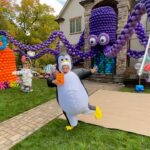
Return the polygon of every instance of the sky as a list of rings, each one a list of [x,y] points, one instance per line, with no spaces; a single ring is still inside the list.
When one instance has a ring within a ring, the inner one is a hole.
[[[58,15],[61,10],[62,9],[64,5],[67,0],[40,0],[40,3],[43,4],[44,3],[52,7],[52,9],[53,7],[55,11],[54,15]],[[16,0],[18,4],[19,4],[21,0]]]

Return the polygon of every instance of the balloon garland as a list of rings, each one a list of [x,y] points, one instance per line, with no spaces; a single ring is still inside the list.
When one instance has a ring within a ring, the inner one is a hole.
[[[82,47],[84,44],[84,32],[81,34],[79,42],[74,46],[71,44],[69,42],[66,38],[63,32],[59,31],[54,31],[51,35],[47,40],[40,44],[32,45],[26,45],[18,41],[7,33],[7,32],[0,30],[0,35],[2,35],[7,38],[7,40],[18,48],[19,49],[15,51],[23,54],[23,50],[30,51],[38,51],[38,53],[34,56],[27,56],[32,59],[36,59],[42,56],[47,53],[49,53],[53,55],[58,55],[56,54],[60,53],[59,46],[59,42],[57,46],[55,50],[53,50],[47,47],[50,45],[54,42],[56,38],[59,38],[59,41],[60,41],[64,44],[66,48],[68,53],[72,56],[74,56],[78,57],[77,63],[81,60],[89,59],[97,55],[97,49],[92,47],[92,45],[90,50],[85,52],[81,51]],[[103,46],[103,50],[104,54],[108,57],[116,57],[117,55],[129,39],[130,39],[134,32],[137,34],[141,44],[145,46],[147,43],[147,36],[143,29],[143,28],[139,22],[140,22],[141,18],[141,16],[147,12],[149,20],[150,18],[150,0],[144,0],[140,2],[134,7],[134,8],[131,14],[128,19],[127,23],[122,30],[120,35],[117,40],[116,40],[110,36],[110,44],[112,39],[113,41],[111,46],[109,43]],[[127,54],[131,57],[138,58],[142,56],[143,55],[143,51],[139,52],[137,52],[133,50],[129,50]],[[5,41],[0,48],[0,49],[4,49],[5,45]],[[112,19],[111,17],[107,19]],[[102,18],[105,19],[106,17]],[[108,10],[105,11],[108,12]],[[107,12],[106,15],[107,17]]]

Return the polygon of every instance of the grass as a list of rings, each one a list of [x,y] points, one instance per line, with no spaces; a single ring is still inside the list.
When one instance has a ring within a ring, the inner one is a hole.
[[[49,123],[45,126],[24,140],[20,143],[14,146],[11,150],[150,150],[150,138],[148,137],[138,135],[122,131],[108,129],[84,123],[80,123],[77,127],[70,131],[65,131],[65,127],[67,123],[65,120],[57,119]]]
[[[124,87],[119,90],[122,92],[133,92],[131,93],[135,92],[134,93],[136,92],[133,86],[133,88],[129,87],[131,88],[127,87]],[[150,88],[145,88],[145,89],[143,93],[150,93]]]
[[[18,114],[28,110],[36,106],[48,101],[53,98],[55,97],[55,88],[52,89],[48,88],[46,81],[46,80],[39,79],[35,79],[34,81],[33,79],[33,89],[34,91],[30,93],[24,93],[20,91],[20,87],[16,88],[13,88],[5,90],[0,91],[0,122],[1,122]]]

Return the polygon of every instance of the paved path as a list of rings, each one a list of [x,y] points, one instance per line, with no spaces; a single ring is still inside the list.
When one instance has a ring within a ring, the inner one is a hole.
[[[1,123],[0,124],[0,150],[7,150],[37,130],[46,124],[50,121],[59,116],[63,113],[55,100],[53,100],[34,108],[19,115],[12,118]],[[84,84],[87,89],[89,93],[89,95],[93,94],[95,92],[100,89],[109,90],[115,90],[119,89],[121,85],[108,84],[100,83],[89,81],[84,81]]]

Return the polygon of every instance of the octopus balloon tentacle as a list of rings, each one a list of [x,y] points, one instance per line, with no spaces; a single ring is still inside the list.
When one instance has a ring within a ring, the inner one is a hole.
[[[60,50],[60,41],[58,41],[56,45],[55,51],[60,52],[58,53],[62,52]]]
[[[128,57],[129,56],[136,59],[140,58],[144,55],[145,51],[141,51],[131,50],[132,49],[128,50],[127,55],[128,53]]]
[[[142,1],[144,4],[146,8],[146,11],[148,16],[149,22],[150,20],[150,1],[149,0],[146,0]]]
[[[137,27],[139,20],[140,22],[141,17],[145,12],[146,11],[145,8],[144,3],[140,3],[136,5],[130,16],[126,25],[122,31],[120,36],[119,36],[117,40],[115,38],[116,33],[115,28],[111,30],[110,28],[113,26],[114,27],[115,27],[115,23],[114,23],[116,18],[111,15],[113,15],[115,16],[115,13],[113,13],[113,10],[107,7],[103,7],[96,9],[91,12],[90,33],[89,43],[91,44],[91,49],[95,50],[95,54],[96,53],[96,48],[98,52],[99,47],[97,47],[98,39],[102,40],[104,41],[104,45],[101,41],[100,43],[105,55],[109,57],[115,57],[117,54],[131,37],[135,30],[138,30],[139,27],[141,27],[141,31],[143,32],[142,37],[143,39],[142,44],[146,45],[147,43],[147,38],[146,34],[142,28],[143,27],[139,26]],[[142,56],[143,53],[139,52],[139,53],[133,50],[128,51],[132,54],[134,54],[132,56],[134,57],[138,55],[138,57]],[[109,20],[109,22],[105,19],[106,17],[114,18],[114,20],[113,21]],[[99,20],[97,21],[102,22],[102,24],[98,23],[98,25],[96,26],[96,20]],[[141,38],[141,34],[140,36],[138,32],[138,38]],[[108,26],[109,23],[111,27],[109,28],[110,27],[106,27],[106,25]],[[101,26],[101,30],[100,27],[97,27],[97,26]],[[100,18],[100,17],[102,17],[101,21]],[[92,43],[92,44],[90,43],[91,41]],[[98,16],[97,18],[95,17]],[[103,34],[106,33],[108,34]],[[110,40],[109,38],[110,35]]]
[[[90,58],[94,56],[97,52],[94,53],[93,49],[86,52],[81,51],[78,49],[76,49],[73,45],[72,46],[63,34],[59,37],[61,41],[66,47],[67,48],[67,52],[72,56],[77,56],[81,58],[82,56],[82,59]]]
[[[135,29],[135,33],[136,33],[140,43],[141,43],[141,45],[145,46],[145,48],[148,41],[148,36],[142,24],[139,22]]]
[[[27,45],[23,44],[12,37],[7,33],[6,32],[1,30],[0,32],[0,36],[1,35],[7,36],[6,37],[9,41],[11,43],[18,47],[19,49],[23,50],[27,50],[34,51],[42,49],[50,45],[62,32],[60,31],[56,31],[52,33],[52,34],[47,40],[40,44],[32,45]]]
[[[2,35],[6,37],[8,41],[18,47],[20,49],[16,52],[27,50],[28,51],[37,51],[42,50],[36,54],[33,58],[37,58],[45,54],[45,53],[49,53],[53,55],[57,55],[60,51],[60,47],[59,43],[60,41],[64,44],[67,49],[67,52],[72,56],[76,56],[80,59],[76,60],[79,61],[83,59],[88,59],[93,57],[97,55],[99,51],[101,51],[102,50],[105,55],[105,56],[112,57],[116,57],[119,52],[130,38],[134,32],[136,33],[139,40],[142,45],[146,46],[148,38],[144,29],[140,23],[141,17],[143,14],[147,12],[149,20],[150,18],[150,0],[143,0],[135,6],[131,14],[128,19],[127,23],[121,32],[121,33],[118,38],[119,39],[116,39],[117,27],[117,16],[115,12],[112,8],[108,6],[102,7],[97,8],[92,10],[90,20],[90,35],[88,39],[88,43],[90,44],[90,50],[89,50],[85,52],[81,51],[82,47],[84,44],[84,32],[82,33],[78,42],[74,47],[69,41],[68,41],[63,32],[59,31],[54,31],[51,35],[47,40],[40,44],[32,45],[27,45],[23,44],[12,37],[6,32],[0,30],[0,35]],[[143,54],[143,50],[142,52],[137,52],[134,50],[128,50],[128,55],[134,58],[139,57]],[[56,39],[57,38],[59,38],[59,41],[56,46],[55,50],[52,50],[48,48],[47,47],[51,45]]]
[[[143,26],[141,26],[143,25],[139,23],[135,29],[136,33],[138,36],[139,40],[141,44],[142,45],[146,47],[148,41],[148,37],[145,31]],[[144,50],[142,51],[128,50],[128,54],[129,56],[137,59],[138,58],[142,57],[144,54]],[[149,21],[150,19],[150,1],[148,0],[144,0],[140,2],[143,3],[145,6],[145,12],[147,12]]]
[[[103,32],[107,32],[110,37],[111,35],[112,46],[111,44],[107,44],[101,47],[103,50],[105,55],[109,57],[115,57],[117,54],[131,37],[135,31],[142,45],[146,46],[148,39],[148,37],[141,24],[139,24],[141,17],[145,12],[150,13],[150,12],[146,11],[149,9],[149,3],[145,4],[145,1],[141,1],[141,3],[137,4],[131,14],[128,20],[126,25],[122,31],[120,36],[119,36],[117,40],[116,41],[112,34],[113,30],[111,31],[108,29],[102,29],[99,33],[99,37]],[[102,7],[98,9],[97,9],[95,13],[96,14],[94,14],[94,10],[90,13],[92,14],[93,12],[94,16],[93,14],[94,17],[99,15],[98,13],[100,12],[101,17],[103,17],[103,12],[106,11],[106,16],[108,13],[108,17],[110,15],[112,15],[106,10],[110,8],[107,8]],[[130,57],[138,58],[142,56],[144,53],[144,51],[136,52],[138,51],[133,50],[129,50],[127,54],[131,56]],[[92,30],[90,33],[91,34],[96,33],[97,35],[97,31],[98,29],[96,25],[95,26],[96,22],[94,21],[98,20],[100,22],[100,18],[96,18],[93,22],[93,20],[89,20],[91,21],[91,26],[90,30]],[[94,43],[91,47],[91,49],[97,49],[98,51],[98,48],[96,48],[97,42],[99,42],[97,36],[98,38],[98,34],[95,38],[95,35],[90,35],[93,37],[91,37],[89,42],[93,42]],[[101,22],[105,25],[107,24],[108,26],[108,22],[103,22],[105,21],[103,20],[101,20]],[[111,22],[110,20],[110,24],[112,25],[115,22]],[[108,39],[106,35],[104,34],[106,38],[104,39]],[[105,19],[105,17],[101,19]],[[141,30],[138,32],[136,31]],[[99,26],[101,25],[99,24],[98,24]],[[94,31],[95,28],[96,31]],[[147,7],[144,6],[146,5]],[[102,26],[101,28],[103,28]]]
[[[22,55],[24,55],[30,58],[31,59],[36,59],[41,57],[47,53],[49,53],[53,55],[57,55],[61,52],[57,51],[55,51],[48,48],[45,48],[44,50],[38,53],[34,56],[30,56],[27,54],[26,54],[21,50],[14,50],[14,52],[17,52],[21,54]]]
[[[148,36],[142,24],[139,22],[136,27],[135,29],[135,33],[136,33],[140,43],[142,45],[143,45],[145,48],[148,41]],[[138,51],[129,49],[127,53],[129,57],[131,57],[137,59],[143,56],[145,51],[144,50]]]
[[[75,49],[81,50],[84,45],[85,40],[84,39],[84,35],[85,35],[84,31],[83,31],[80,37],[78,42],[75,46]]]
[[[130,38],[134,32],[134,29],[139,21],[140,21],[140,17],[145,13],[145,8],[144,4],[140,3],[136,5],[135,8],[135,9],[131,14],[127,23],[121,33],[116,42],[110,47],[106,47],[104,50],[105,55],[111,57],[115,57],[116,55],[123,47]]]

